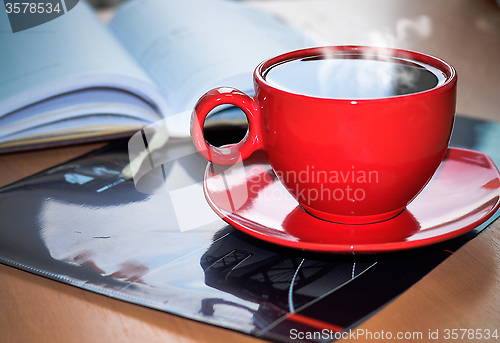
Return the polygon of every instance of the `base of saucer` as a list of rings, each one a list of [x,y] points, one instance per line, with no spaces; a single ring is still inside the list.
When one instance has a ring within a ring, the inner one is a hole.
[[[350,224],[358,225],[371,224],[381,222],[392,219],[404,211],[406,207],[403,207],[393,211],[385,213],[373,215],[365,216],[349,216],[333,214],[320,211],[317,210],[302,204],[299,205],[305,210],[306,213],[322,220],[334,223],[351,225]]]

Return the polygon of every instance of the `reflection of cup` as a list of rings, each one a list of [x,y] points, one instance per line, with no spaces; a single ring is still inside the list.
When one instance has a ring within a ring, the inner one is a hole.
[[[435,172],[446,152],[454,121],[457,76],[454,68],[442,60],[420,53],[395,49],[376,49],[368,47],[344,46],[306,49],[287,53],[261,63],[254,72],[255,94],[253,98],[235,89],[222,87],[208,92],[197,102],[192,119],[192,137],[200,153],[215,164],[231,164],[257,150],[265,150],[271,165],[280,180],[306,211],[322,219],[344,223],[369,223],[389,219],[400,213],[423,188]],[[248,133],[240,143],[217,148],[206,142],[203,135],[203,124],[207,115],[213,108],[223,104],[230,104],[240,107],[246,114],[249,124]]]

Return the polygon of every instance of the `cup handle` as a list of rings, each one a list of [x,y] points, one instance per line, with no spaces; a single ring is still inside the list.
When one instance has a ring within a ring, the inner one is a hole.
[[[208,160],[216,164],[223,165],[230,165],[235,163],[239,160],[244,160],[256,150],[263,149],[262,138],[260,132],[259,117],[260,113],[258,105],[255,99],[236,89],[228,87],[221,87],[212,90],[204,94],[197,103],[193,111],[191,119],[191,135],[198,151]],[[208,114],[213,108],[224,104],[228,104],[237,106],[245,113],[248,123],[248,130],[246,135],[239,143],[216,147],[206,141],[203,132],[203,125]]]

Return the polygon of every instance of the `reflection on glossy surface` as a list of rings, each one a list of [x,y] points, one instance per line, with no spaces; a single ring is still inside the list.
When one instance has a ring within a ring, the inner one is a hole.
[[[3,188],[0,192],[0,262],[5,264],[118,299],[146,306],[275,341],[288,341],[290,329],[306,331],[337,330],[350,327],[362,320],[406,290],[481,230],[484,226],[439,245],[396,253],[352,256],[312,253],[285,248],[256,239],[233,228],[217,217],[206,202],[202,204],[194,201],[200,195],[206,163],[197,153],[183,153],[195,150],[190,142],[172,139],[162,150],[168,156],[178,155],[177,159],[163,158],[166,179],[154,177],[162,174],[161,167],[141,179],[141,190],[147,189],[150,194],[140,193],[131,180],[123,180],[119,173],[129,162],[126,142],[122,142]],[[485,194],[499,187],[500,181],[484,181]],[[483,160],[473,159],[473,169],[485,165]],[[272,209],[259,207],[261,216],[268,216]],[[195,218],[187,228],[180,223],[190,218]],[[255,177],[269,169],[253,169]],[[286,216],[286,207],[273,212]],[[243,211],[250,211],[257,202],[253,202]],[[262,187],[274,179],[262,179]],[[180,214],[177,207],[184,208],[184,214]],[[422,206],[421,211],[430,210]]]
[[[256,156],[254,160],[249,159],[246,166],[247,184],[249,197],[246,203],[236,210],[223,200],[226,193],[237,199],[241,186],[221,190],[221,175],[213,173],[213,168],[209,167],[205,176],[205,191],[207,198],[214,210],[228,222],[244,232],[269,242],[294,248],[325,252],[350,253],[367,253],[399,250],[429,245],[458,236],[478,226],[491,217],[500,206],[500,176],[495,164],[485,155],[474,151],[452,148],[448,152],[434,176],[425,188],[408,206],[402,213],[392,219],[372,224],[356,225],[337,224],[316,218],[304,211],[296,201],[288,196],[288,192],[276,177],[268,163],[262,161],[262,156]],[[231,184],[229,176],[225,175],[225,185]]]
[[[436,68],[424,63],[402,59],[384,56],[341,53],[336,54],[330,52],[321,57],[290,60],[270,68],[264,78],[273,86],[292,93],[324,98],[343,99],[373,99],[384,98],[420,92],[436,87],[445,81],[445,75]]]
[[[223,240],[216,241],[202,257],[201,264],[205,273],[205,283],[210,286],[233,294],[243,299],[261,304],[258,310],[253,312],[256,324],[259,328],[264,329],[282,316],[290,312],[296,312],[309,303],[336,289],[340,288],[353,280],[375,265],[376,262],[365,261],[359,262],[343,263],[321,260],[314,260],[284,255],[279,255],[260,249],[244,241],[238,240],[238,236],[229,236]],[[222,301],[215,299],[207,300],[202,312],[207,313],[213,312],[213,306]],[[230,306],[239,306],[241,305],[225,303]]]

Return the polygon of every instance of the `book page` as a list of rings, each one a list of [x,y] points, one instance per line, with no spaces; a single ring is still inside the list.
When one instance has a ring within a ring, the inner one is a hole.
[[[108,27],[159,87],[175,113],[191,110],[199,97],[212,88],[219,86],[232,86],[249,93],[253,92],[252,72],[261,61],[287,51],[311,46],[312,42],[301,33],[280,22],[270,14],[241,3],[219,0],[137,0],[126,3],[119,9]]]
[[[136,96],[120,90],[107,88],[91,88],[64,94],[23,108],[3,116],[0,120],[0,142],[9,140],[15,135],[20,136],[28,134],[30,130],[43,128],[52,132],[58,122],[69,129],[75,124],[69,122],[81,117],[93,118],[102,123],[104,114],[110,118],[114,118],[117,125],[133,121],[138,129],[158,120],[158,114],[155,109]]]
[[[51,97],[76,90],[97,87],[122,89],[135,94],[154,105],[161,112],[168,112],[168,108],[157,87],[134,60],[99,21],[87,3],[81,2],[73,9],[56,19],[39,26],[12,34],[3,1],[0,5],[0,45],[2,52],[0,56],[0,117],[24,107]]]

